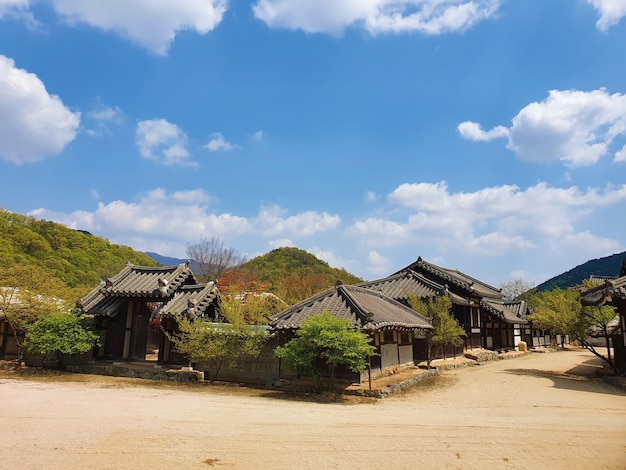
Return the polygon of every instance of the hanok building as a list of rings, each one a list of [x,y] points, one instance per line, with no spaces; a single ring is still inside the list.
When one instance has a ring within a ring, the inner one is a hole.
[[[102,344],[95,353],[97,359],[125,361],[143,361],[149,359],[157,359],[159,363],[180,363],[183,359],[174,353],[172,345],[163,331],[175,332],[177,327],[176,315],[184,315],[191,319],[198,317],[205,317],[216,320],[219,315],[219,292],[213,282],[203,285],[198,285],[188,263],[175,266],[163,267],[145,267],[128,264],[115,276],[104,281],[95,289],[78,301],[77,305],[85,314],[95,317],[97,328],[104,332]]]
[[[614,307],[617,311],[619,318],[619,323],[613,331],[611,339],[613,344],[615,363],[616,367],[620,373],[626,374],[626,271],[626,259],[621,274],[622,276],[616,279],[605,279],[604,284],[587,290],[581,293],[581,303],[585,306],[599,306],[609,305]]]
[[[464,349],[472,349],[481,348],[498,350],[515,348],[522,339],[531,340],[532,334],[529,323],[524,317],[528,312],[528,306],[523,302],[504,302],[500,290],[455,269],[444,268],[427,262],[420,257],[415,262],[388,277],[374,281],[358,284],[362,287],[377,291],[407,305],[409,293],[423,300],[440,295],[448,295],[453,305],[453,315],[466,332]]]
[[[283,342],[293,337],[304,320],[324,311],[327,311],[337,318],[348,319],[353,326],[360,328],[371,337],[379,355],[370,358],[372,378],[405,366],[413,366],[415,359],[413,352],[414,333],[433,329],[429,321],[406,306],[377,292],[359,287],[344,285],[339,282],[336,286],[320,293],[269,318],[270,330],[282,338]],[[344,375],[349,375],[346,370]]]

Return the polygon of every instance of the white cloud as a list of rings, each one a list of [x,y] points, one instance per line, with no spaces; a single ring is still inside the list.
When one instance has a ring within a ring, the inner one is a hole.
[[[350,260],[336,254],[332,250],[326,249],[322,249],[318,247],[312,247],[312,248],[305,250],[315,256],[319,259],[325,261],[330,266],[339,269],[344,269],[350,272],[350,269],[356,264]]]
[[[281,239],[269,240],[268,244],[271,250],[283,247],[293,247],[295,246],[292,240],[285,238],[279,238]]]
[[[177,126],[163,119],[150,120],[140,121],[137,126],[136,133],[136,143],[142,157],[168,165],[176,164],[191,165],[195,164],[189,160],[190,155],[186,148],[187,140],[186,134]]]
[[[365,193],[365,197],[367,201],[372,202],[376,201],[377,199],[377,195],[376,193],[372,191],[369,191]]]
[[[254,15],[271,27],[298,29],[311,33],[325,33],[338,34],[348,27],[361,24],[370,34],[386,33],[417,32],[434,35],[448,32],[465,30],[478,22],[493,17],[498,11],[500,0],[259,0],[253,7]]]
[[[230,151],[239,148],[236,144],[233,144],[227,141],[221,133],[217,132],[212,134],[210,140],[204,147],[205,148],[212,152],[223,151]]]
[[[102,104],[98,104],[94,109],[87,113],[87,117],[92,120],[99,121],[119,123],[123,118],[123,114],[122,110],[118,107],[110,107]]]
[[[213,199],[202,189],[183,190],[170,192],[163,188],[156,188],[131,201],[117,200],[106,203],[101,201],[96,191],[92,191],[92,196],[98,200],[97,207],[93,212],[83,210],[70,213],[59,213],[42,208],[31,211],[29,215],[59,222],[76,229],[86,230],[96,235],[106,237],[114,243],[128,245],[140,251],[155,251],[165,255],[183,257],[186,244],[208,234],[219,236],[231,243],[238,237],[253,239],[257,248],[249,251],[256,251],[265,244],[271,248],[295,245],[292,239],[286,237],[276,238],[272,236],[290,234],[301,237],[331,230],[337,226],[336,217],[324,213],[306,212],[286,217],[280,208],[260,209],[256,216],[249,217],[217,212],[210,208]],[[315,248],[315,253],[335,267],[349,266],[350,262],[329,252]],[[268,224],[279,224],[273,231]]]
[[[34,74],[16,67],[12,59],[0,55],[0,158],[19,164],[30,163],[42,160],[47,157],[59,154],[71,142],[75,139],[80,122],[80,113],[70,111],[56,95],[49,94],[41,80]]]
[[[203,35],[214,29],[222,20],[228,4],[227,0],[188,0],[182,1],[160,0],[118,0],[96,1],[74,0],[51,0],[55,9],[69,24],[84,23],[103,30],[116,33],[159,55],[166,54],[171,43],[180,31],[191,30]]]
[[[371,250],[368,254],[369,267],[367,268],[368,272],[376,277],[383,277],[389,274],[391,269],[391,264],[389,260],[385,257],[381,255],[375,250]]]
[[[460,124],[457,128],[462,137],[469,140],[478,141],[490,141],[499,138],[508,136],[508,128],[501,126],[497,126],[489,131],[485,132],[479,124],[469,121],[467,121]]]
[[[615,162],[626,162],[626,145],[623,146],[621,150],[615,153],[614,163]]]
[[[262,130],[257,130],[252,136],[255,141],[260,142],[264,141],[267,136],[267,134]]]
[[[30,0],[0,0],[0,20],[5,16],[9,16],[18,15],[22,12],[28,9],[30,5]]]
[[[551,188],[544,182],[523,190],[515,186],[488,187],[478,191],[450,193],[445,182],[435,183],[402,184],[388,196],[389,209],[384,212],[391,215],[384,217],[370,217],[358,220],[346,231],[349,235],[361,241],[364,246],[376,247],[421,246],[441,253],[450,252],[471,254],[490,257],[513,253],[521,253],[544,249],[545,244],[552,242],[557,246],[556,250],[565,251],[564,247],[558,248],[559,240],[574,237],[588,230],[587,222],[592,213],[600,208],[614,206],[619,207],[626,203],[626,186],[608,186],[602,190],[592,188],[582,191],[576,187],[562,188]],[[620,247],[616,241],[596,236],[597,245],[593,248]]]
[[[606,31],[620,21],[622,17],[626,16],[626,0],[587,0],[588,3],[597,9],[600,14],[600,17],[596,24],[597,28],[602,31]]]
[[[92,121],[92,127],[86,130],[87,134],[93,137],[99,137],[110,132],[110,124],[119,125],[124,121],[124,115],[121,108],[107,106],[99,102],[93,109],[86,114],[87,118]]]
[[[284,217],[286,211],[277,206],[262,208],[255,222],[255,224],[264,235],[274,236],[283,235],[302,237],[310,236],[320,232],[324,232],[336,229],[342,221],[338,215],[332,215],[325,212],[307,211],[295,215]]]
[[[183,256],[186,243],[200,238],[201,235],[209,233],[224,237],[242,234],[250,231],[252,227],[246,218],[227,213],[217,214],[211,212],[208,206],[211,199],[203,190],[187,190],[168,193],[164,188],[157,188],[139,197],[138,201],[130,202],[119,200],[105,204],[100,202],[94,212],[79,211],[68,214],[57,213],[42,209],[33,210],[30,215],[60,222],[72,228],[87,230],[97,235],[106,237],[115,243],[126,244],[143,251],[154,251],[175,256]]]
[[[616,138],[626,136],[626,96],[618,93],[610,95],[604,88],[588,92],[573,90],[552,90],[545,101],[531,103],[522,109],[512,120],[512,126],[508,128],[498,126],[487,132],[483,131],[479,124],[468,121],[460,124],[457,129],[464,138],[472,140],[490,140],[497,137],[508,137],[507,148],[513,151],[520,159],[534,162],[563,161],[567,166],[576,167],[593,165],[602,157],[611,153],[611,145]],[[621,157],[616,154],[616,161]]]

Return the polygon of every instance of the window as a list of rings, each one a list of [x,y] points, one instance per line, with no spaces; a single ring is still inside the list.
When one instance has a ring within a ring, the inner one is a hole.
[[[383,333],[383,342],[386,343],[391,343],[395,342],[394,340],[394,336],[393,331],[389,330],[385,330]]]

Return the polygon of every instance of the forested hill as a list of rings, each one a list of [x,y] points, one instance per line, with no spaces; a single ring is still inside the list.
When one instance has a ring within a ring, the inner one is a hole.
[[[293,247],[282,247],[255,258],[240,266],[237,270],[255,275],[259,281],[271,283],[270,290],[289,304],[298,302],[335,285],[338,280],[346,284],[360,283],[362,279],[349,273],[344,269],[333,268],[323,261],[306,251]]]
[[[590,260],[564,273],[552,278],[537,286],[537,291],[551,290],[555,288],[560,288],[564,289],[581,284],[584,279],[588,279],[591,275],[610,276],[618,276],[624,259],[626,256],[626,251],[602,258]]]
[[[0,269],[7,269],[14,265],[31,265],[47,270],[64,282],[69,287],[87,291],[97,286],[100,280],[118,273],[124,266],[127,261],[137,265],[158,266],[150,257],[129,247],[113,244],[103,238],[92,235],[87,232],[70,229],[61,224],[13,213],[0,207]]]

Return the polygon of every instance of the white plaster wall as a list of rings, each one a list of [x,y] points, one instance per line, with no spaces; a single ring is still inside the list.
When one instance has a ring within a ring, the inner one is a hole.
[[[400,360],[400,364],[405,364],[412,363],[413,361],[413,349],[412,345],[403,345],[398,347]]]
[[[380,346],[381,350],[381,366],[383,369],[387,367],[393,366],[398,364],[398,344],[384,344]]]

